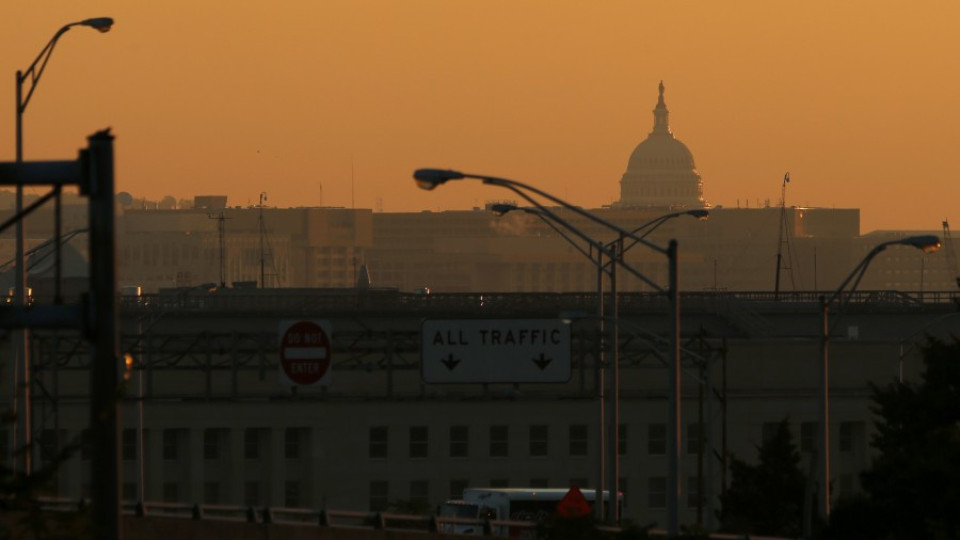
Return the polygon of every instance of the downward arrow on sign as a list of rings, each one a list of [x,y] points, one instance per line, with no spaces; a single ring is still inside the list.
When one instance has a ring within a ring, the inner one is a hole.
[[[454,357],[454,356],[451,352],[447,357],[442,359],[441,362],[446,366],[449,371],[452,371],[460,362],[460,360]]]
[[[542,353],[540,353],[539,357],[531,359],[542,372],[552,361],[552,358],[548,358]]]

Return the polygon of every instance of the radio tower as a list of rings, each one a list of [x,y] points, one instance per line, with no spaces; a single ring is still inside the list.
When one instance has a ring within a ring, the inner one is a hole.
[[[787,222],[785,200],[786,186],[790,181],[790,176],[788,171],[783,177],[780,205],[781,205],[779,231],[777,250],[777,254],[774,296],[775,300],[779,300],[780,278],[782,269],[790,270],[791,286],[795,287],[792,270],[789,265],[789,261],[791,257],[789,242],[789,235],[785,238],[785,234],[787,227]],[[787,246],[788,264],[784,267],[782,248],[786,241]]]

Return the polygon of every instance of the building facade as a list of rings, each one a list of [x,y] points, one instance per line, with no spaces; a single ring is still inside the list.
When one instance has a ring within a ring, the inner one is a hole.
[[[365,292],[288,290],[192,292],[125,299],[123,347],[134,358],[123,401],[122,451],[125,499],[138,500],[142,465],[144,499],[151,501],[360,510],[389,508],[403,501],[429,509],[469,486],[597,486],[600,443],[596,328],[590,320],[573,321],[569,382],[550,384],[426,384],[420,374],[422,320],[556,318],[559,312],[588,311],[597,305],[594,294],[408,294],[372,289]],[[786,418],[809,471],[819,424],[819,304],[813,296],[706,292],[682,297],[683,363],[681,432],[682,524],[712,527],[719,494],[729,483],[729,458],[756,459],[756,446]],[[858,473],[870,464],[872,423],[870,384],[917,379],[920,363],[914,343],[926,333],[943,336],[958,330],[952,299],[867,294],[850,297],[831,341],[831,446],[836,499],[859,493]],[[667,500],[667,371],[660,360],[668,329],[664,296],[639,293],[621,297],[619,484],[625,496],[624,517],[641,524],[665,523]],[[87,494],[91,481],[83,439],[89,421],[87,352],[76,335],[36,333],[34,381],[49,392],[34,392],[34,428],[39,462],[46,463],[71,441],[80,447],[59,469],[50,493],[71,498]],[[291,387],[280,383],[278,327],[289,319],[329,321],[332,328],[332,372],[328,385]]]

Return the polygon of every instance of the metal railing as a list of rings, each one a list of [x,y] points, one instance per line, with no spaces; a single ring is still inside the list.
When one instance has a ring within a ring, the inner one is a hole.
[[[264,313],[280,311],[293,314],[312,311],[357,312],[372,311],[400,313],[478,311],[544,312],[553,310],[592,309],[596,303],[596,292],[542,293],[437,293],[426,295],[387,290],[360,292],[352,289],[270,289],[259,292],[217,291],[212,292],[188,290],[169,293],[119,297],[120,305],[124,314],[142,314],[161,311],[184,312],[223,312]],[[682,304],[687,308],[729,302],[792,306],[803,304],[817,305],[824,291],[782,292],[777,295],[767,291],[704,291],[681,293]],[[951,304],[960,300],[960,291],[933,291],[917,292],[882,290],[878,291],[857,291],[846,296],[846,304],[877,305],[910,305]],[[658,293],[619,293],[618,298],[622,310],[667,309],[666,297]]]

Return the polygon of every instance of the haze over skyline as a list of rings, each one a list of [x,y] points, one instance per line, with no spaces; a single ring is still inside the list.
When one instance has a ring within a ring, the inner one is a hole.
[[[960,135],[960,74],[948,66],[960,50],[960,35],[953,27],[960,16],[960,4],[935,1],[909,5],[890,1],[792,4],[763,1],[661,3],[617,1],[595,4],[567,1],[490,2],[486,1],[390,0],[252,3],[145,3],[53,0],[4,4],[0,11],[9,28],[0,36],[0,74],[10,78],[0,88],[0,160],[14,159],[14,72],[27,68],[58,27],[88,17],[111,16],[117,23],[108,35],[77,27],[62,37],[24,117],[25,160],[72,158],[90,133],[110,125],[116,137],[118,189],[153,199],[226,193],[232,205],[256,204],[262,190],[273,206],[324,205],[403,211],[471,208],[490,200],[511,199],[509,192],[471,182],[445,186],[430,193],[416,189],[410,175],[418,167],[447,167],[521,180],[588,208],[615,202],[630,152],[651,130],[659,80],[664,81],[672,131],[692,150],[708,202],[725,206],[778,202],[783,174],[789,171],[788,205],[862,208],[862,229],[938,229],[943,218],[960,221],[954,206],[960,192],[951,164]]]

